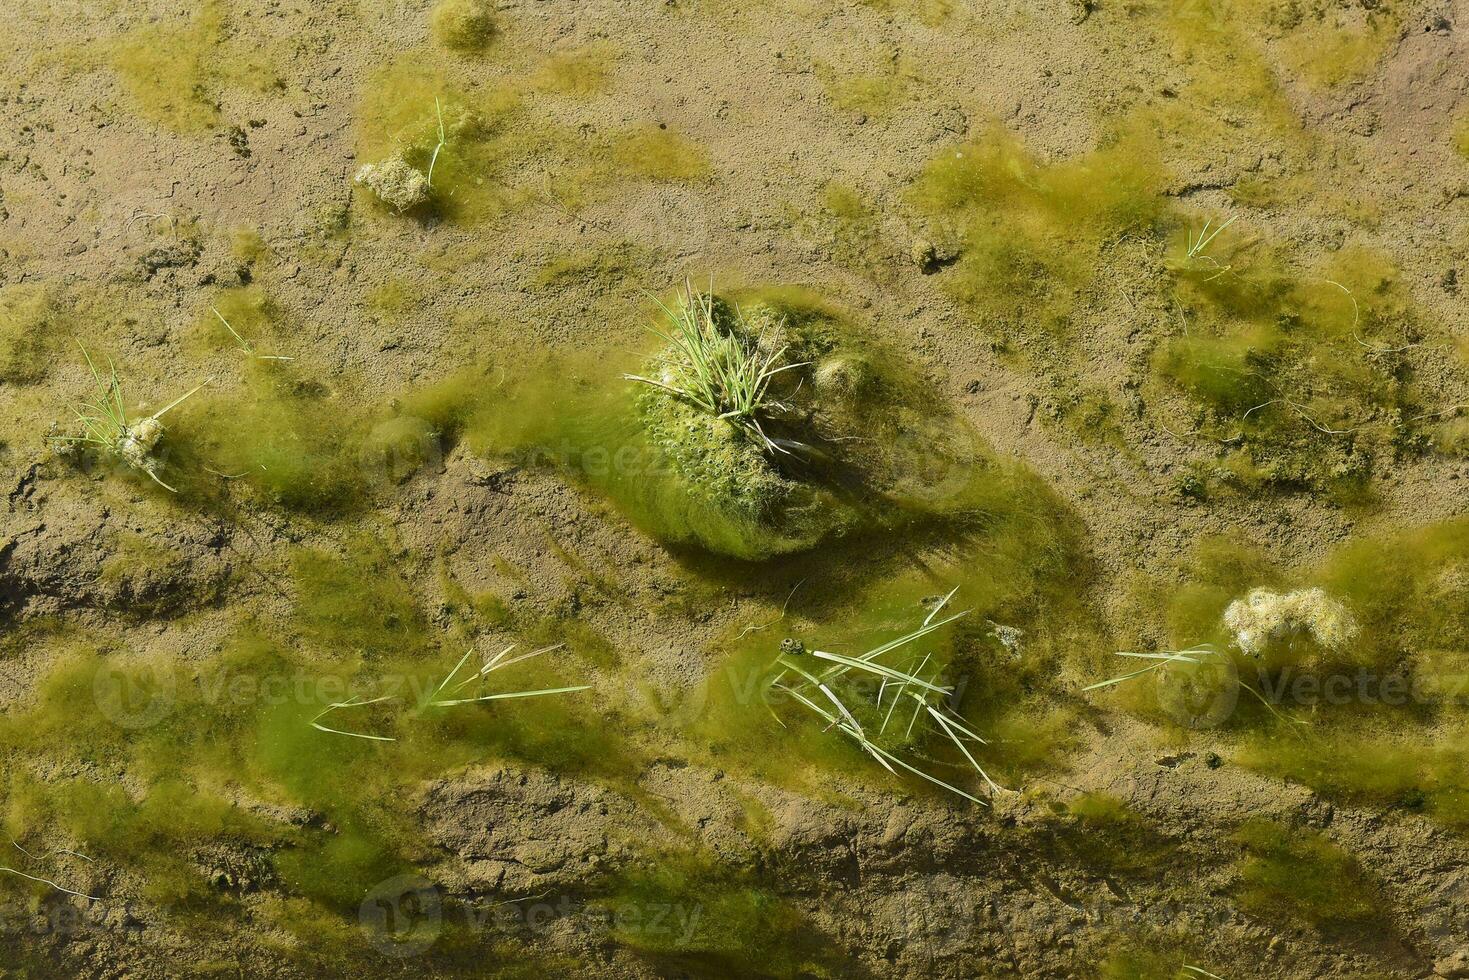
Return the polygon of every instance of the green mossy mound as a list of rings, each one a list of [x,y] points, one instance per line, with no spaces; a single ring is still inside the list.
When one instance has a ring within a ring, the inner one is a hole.
[[[773,378],[769,400],[780,405],[761,425],[787,451],[772,450],[752,431],[733,420],[721,419],[680,397],[650,386],[636,393],[635,412],[643,434],[666,476],[678,485],[672,539],[736,558],[756,560],[809,549],[834,539],[900,529],[931,521],[962,520],[976,513],[981,484],[993,475],[976,435],[927,391],[927,385],[901,357],[858,329],[838,309],[799,289],[774,289],[738,293],[715,299],[715,319],[722,330],[747,332],[749,342],[792,367]],[[666,369],[668,352],[658,352],[643,372],[655,378]]]
[[[441,0],[433,9],[430,19],[431,27],[435,39],[446,48],[464,54],[470,54],[482,51],[494,37],[496,30],[491,4],[484,0]]]

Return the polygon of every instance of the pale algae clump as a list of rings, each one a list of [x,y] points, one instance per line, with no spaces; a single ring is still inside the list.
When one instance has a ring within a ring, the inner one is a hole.
[[[401,153],[396,153],[377,164],[364,164],[355,175],[355,182],[368,188],[383,202],[402,212],[428,201],[431,187],[428,178],[423,172],[407,163]]]
[[[1258,588],[1251,591],[1246,598],[1233,601],[1223,613],[1224,624],[1235,636],[1235,642],[1242,651],[1252,656],[1261,656],[1271,641],[1294,635],[1308,634],[1323,647],[1338,651],[1356,635],[1358,627],[1349,610],[1340,602],[1330,597],[1320,588],[1310,588],[1284,593]]]
[[[462,53],[472,53],[483,49],[494,36],[495,26],[491,5],[483,0],[440,0],[431,14],[431,25],[434,36],[443,46]]]

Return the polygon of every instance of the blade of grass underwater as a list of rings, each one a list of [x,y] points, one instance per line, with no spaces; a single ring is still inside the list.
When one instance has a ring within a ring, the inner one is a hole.
[[[386,695],[374,699],[362,700],[355,696],[347,701],[329,705],[309,722],[312,728],[324,732],[375,741],[388,742],[395,742],[395,738],[367,734],[335,729],[319,724],[319,719],[335,710],[366,706],[392,700],[394,696]]]
[[[213,381],[212,376],[193,389],[171,402],[162,409],[152,415],[152,419],[157,419],[167,412],[176,407]]]
[[[1223,980],[1225,978],[1196,966],[1185,964],[1182,969],[1213,980]]]
[[[941,694],[951,694],[951,688],[938,686],[893,668],[861,659],[848,658],[840,655],[818,650],[811,653],[813,657],[836,663],[852,669],[865,671],[877,675],[911,683],[919,687]]]
[[[1165,653],[1144,653],[1129,651],[1119,651],[1115,655],[1123,657],[1158,661],[1149,666],[1092,684],[1081,689],[1082,693],[1119,684],[1164,666],[1172,662],[1184,662],[1198,665],[1204,662],[1195,655],[1204,654],[1218,655],[1212,648],[1201,646],[1180,651]]]
[[[992,780],[963,743],[957,736],[946,719],[930,705],[927,709],[932,717],[941,725],[952,741],[960,750],[976,771],[994,791],[998,792],[1002,789]]]
[[[785,665],[815,685],[836,707],[848,724],[865,740],[862,727],[846,707],[827,685],[798,665],[787,663]]]
[[[970,610],[965,610],[936,623],[929,623],[914,632],[891,641],[863,654],[860,659],[867,660],[873,659],[933,632],[967,615]]]
[[[10,873],[26,879],[46,885],[60,892],[92,901],[102,901],[99,897],[92,896],[66,888],[51,880],[31,875],[9,867],[0,866],[0,872]]]
[[[499,700],[523,698],[581,691],[590,689],[592,685],[577,686],[517,692],[500,693],[473,698],[431,702],[430,707],[444,707]]]
[[[925,619],[922,626],[927,628],[931,624],[933,619],[946,607],[948,603],[960,588],[956,585],[934,608]]]
[[[780,685],[783,689],[820,716],[828,721],[828,727],[834,727],[851,737],[880,764],[891,773],[897,774],[879,752],[878,747],[869,741],[859,728],[854,729],[801,693],[785,685]]]

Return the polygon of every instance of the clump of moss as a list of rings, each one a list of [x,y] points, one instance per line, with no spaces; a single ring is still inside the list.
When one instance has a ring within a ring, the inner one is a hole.
[[[690,502],[690,517],[695,536],[708,545],[741,558],[761,558],[770,554],[808,549],[837,527],[828,520],[838,506],[828,494],[781,475],[756,440],[740,430],[681,401],[650,391],[638,395],[639,414],[650,441],[665,453],[673,469],[700,496]],[[715,529],[726,522],[745,528],[744,533],[723,533]],[[761,543],[752,549],[742,546],[742,539],[758,539]]]
[[[442,217],[465,222],[504,212],[528,199],[508,187],[508,178],[530,157],[549,151],[548,126],[520,116],[517,91],[505,85],[469,91],[416,59],[403,57],[368,78],[357,112],[357,159],[378,168],[368,176],[394,195],[393,208],[428,205]],[[406,171],[417,171],[423,178],[421,182]]]
[[[684,496],[681,535],[712,550],[746,559],[809,549],[822,540],[964,513],[974,504],[968,496],[987,468],[973,435],[942,406],[926,396],[893,354],[886,368],[836,309],[798,291],[767,291],[710,299],[711,330],[748,350],[750,358],[781,370],[769,379],[766,399],[778,410],[752,424],[658,386],[637,393],[638,425],[658,461],[678,480],[669,490]],[[643,373],[664,384],[686,354],[671,349],[657,354]],[[860,432],[865,450],[859,454],[844,450],[842,441]]]
[[[1245,847],[1246,857],[1241,861],[1235,897],[1244,911],[1273,922],[1283,918],[1301,922],[1328,933],[1384,927],[1384,896],[1378,883],[1361,865],[1357,858],[1321,833],[1304,828],[1294,828],[1269,820],[1255,818],[1239,829],[1233,838]]]
[[[431,30],[438,43],[456,52],[469,54],[481,52],[495,36],[496,28],[492,5],[486,0],[439,0],[430,16]]]
[[[1270,644],[1306,632],[1317,643],[1330,650],[1341,651],[1356,634],[1358,627],[1349,610],[1318,587],[1281,593],[1255,588],[1245,598],[1236,600],[1227,607],[1223,615],[1224,624],[1235,634],[1235,644],[1247,654],[1260,657]]]
[[[361,166],[354,177],[354,182],[368,188],[382,201],[401,213],[424,203],[429,199],[431,188],[425,173],[408,164],[402,156],[395,154],[376,164],[368,163]]]

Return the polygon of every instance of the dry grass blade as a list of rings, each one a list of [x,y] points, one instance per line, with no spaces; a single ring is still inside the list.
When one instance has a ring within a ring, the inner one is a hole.
[[[968,800],[987,806],[986,801],[905,761],[879,741],[887,734],[900,701],[913,706],[903,738],[910,739],[919,719],[928,718],[932,731],[947,740],[994,793],[1004,790],[991,779],[970,749],[969,744],[987,744],[947,703],[954,689],[924,675],[932,654],[925,654],[915,667],[904,668],[875,661],[880,657],[910,644],[968,614],[966,610],[935,621],[954,594],[954,590],[932,610],[919,628],[853,658],[820,650],[810,653],[811,659],[829,665],[818,671],[809,669],[796,659],[803,654],[783,654],[776,660],[781,670],[772,682],[772,687],[782,691],[826,722],[828,730],[835,729],[850,738],[885,769],[896,774],[895,765]],[[841,682],[854,674],[867,674],[882,678],[874,709],[881,711],[890,691],[892,699],[875,734],[865,727],[839,693]],[[794,674],[801,680],[787,683],[787,676]]]
[[[59,892],[92,901],[102,901],[99,897],[87,895],[67,888],[55,882],[45,878],[36,876],[8,867],[0,866],[0,872],[12,874],[31,881],[47,885]]]
[[[366,706],[392,700],[392,696],[386,696],[370,699],[363,699],[359,696],[354,696],[346,701],[331,704],[311,720],[310,726],[322,732],[341,735],[373,741],[386,742],[395,742],[395,738],[355,732],[332,728],[320,724],[320,719],[333,711]]]
[[[562,648],[565,644],[556,644],[513,657],[508,656],[515,648],[514,644],[505,648],[489,659],[476,671],[450,689],[450,684],[454,682],[474,651],[467,651],[451,672],[438,686],[426,702],[425,707],[448,707],[474,703],[571,693],[589,689],[591,685],[581,685],[495,693],[463,698],[441,698],[447,691],[451,696],[473,683],[485,681],[493,672],[543,655]]]

